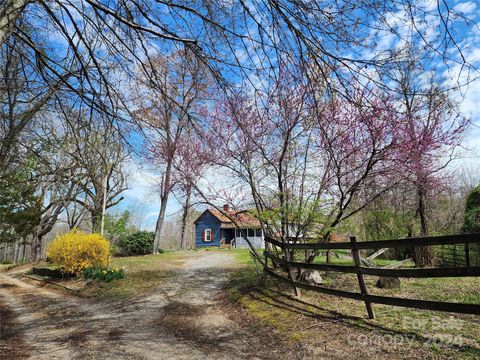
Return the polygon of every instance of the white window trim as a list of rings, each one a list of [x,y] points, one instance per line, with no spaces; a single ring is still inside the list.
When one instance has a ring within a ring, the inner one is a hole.
[[[205,242],[209,242],[213,241],[212,230],[210,229],[205,229]]]

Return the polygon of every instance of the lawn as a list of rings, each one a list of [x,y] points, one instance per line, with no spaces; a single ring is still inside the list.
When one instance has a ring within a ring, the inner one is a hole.
[[[402,343],[389,355],[407,358],[414,356],[430,358],[456,358],[475,359],[480,357],[480,318],[472,315],[465,315],[419,310],[374,304],[376,320],[367,320],[364,302],[330,296],[303,290],[300,298],[294,298],[292,288],[270,278],[263,278],[254,265],[252,260],[245,259],[246,254],[238,254],[238,258],[246,265],[231,275],[228,292],[229,298],[244,307],[248,313],[276,331],[282,333],[293,342],[298,341],[307,343],[314,347],[338,343],[337,347],[345,346],[347,339],[362,339],[364,347],[358,347],[358,358],[374,356],[370,353],[377,351],[376,356],[387,357],[392,350],[392,344],[388,341],[393,338]],[[365,277],[369,293],[382,295],[455,302],[480,303],[480,278],[472,278],[401,279],[401,289],[384,290],[375,287],[376,277],[369,276]],[[325,279],[325,286],[353,291],[358,291],[358,283],[355,274],[330,273]],[[347,264],[348,259],[333,257],[335,264]],[[376,338],[375,346],[369,341]]]
[[[480,357],[480,318],[473,316],[427,311],[373,304],[377,319],[367,320],[364,302],[323,295],[303,290],[300,298],[294,297],[291,287],[263,275],[262,267],[253,261],[248,250],[217,250],[213,251],[234,255],[237,261],[228,266],[229,275],[226,289],[229,300],[245,309],[247,314],[264,326],[294,344],[305,344],[321,352],[314,356],[340,358],[347,355],[342,349],[355,353],[357,358],[429,358],[442,359],[454,358],[475,359]],[[185,261],[199,256],[199,251],[169,252],[157,255],[113,258],[112,265],[125,268],[126,278],[106,283],[93,281],[77,290],[79,295],[104,299],[125,299],[148,294],[165,284],[181,269],[185,269]],[[480,278],[401,279],[401,289],[379,289],[375,287],[376,277],[365,276],[369,293],[381,295],[456,302],[480,303]],[[358,292],[356,275],[331,272],[324,280],[325,286]],[[344,254],[333,258],[333,263],[346,264],[352,261]],[[394,346],[387,341],[393,338],[401,342]],[[388,260],[382,264],[376,263],[381,266],[388,264]],[[370,339],[376,339],[373,345]]]
[[[137,296],[148,293],[153,288],[161,286],[171,275],[176,270],[182,267],[183,262],[188,253],[184,252],[166,252],[161,254],[130,257],[117,257],[112,259],[111,265],[115,267],[120,267],[125,269],[125,278],[108,282],[90,282],[78,291],[79,295],[87,297],[106,298],[121,298]]]
[[[333,250],[331,258],[331,264],[340,265],[354,265],[354,262],[348,250]],[[394,260],[384,259],[378,257],[370,261],[370,262],[376,266],[381,267],[393,264],[399,261]],[[321,254],[315,258],[314,262],[319,264],[326,263],[326,254]],[[414,265],[413,262],[408,262],[402,266],[405,267],[409,267]],[[298,261],[302,261],[304,259],[298,259]]]
[[[144,295],[161,286],[172,277],[176,271],[184,267],[185,260],[199,255],[199,251],[172,251],[155,255],[151,255],[127,257],[116,257],[112,259],[111,266],[124,268],[126,278],[109,282],[101,282],[95,281],[90,283],[78,291],[79,295],[87,297],[104,298],[124,298]],[[252,264],[248,250],[238,249],[233,250],[227,249],[215,249],[216,252],[231,253],[235,254],[238,264],[231,268],[242,267]]]

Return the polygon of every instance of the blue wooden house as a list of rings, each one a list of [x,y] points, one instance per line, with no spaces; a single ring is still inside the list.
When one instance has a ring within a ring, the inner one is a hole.
[[[249,246],[245,239],[246,236],[254,247],[260,248],[264,248],[264,242],[263,233],[259,221],[254,217],[245,211],[238,211],[230,210],[228,206],[224,204],[223,213],[215,209],[207,209],[195,220],[196,234],[195,243],[197,248],[208,247],[222,246],[238,248],[248,248]],[[238,228],[230,218],[233,218],[240,228]]]

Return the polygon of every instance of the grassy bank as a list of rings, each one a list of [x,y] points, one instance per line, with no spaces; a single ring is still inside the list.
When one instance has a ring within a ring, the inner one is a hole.
[[[292,341],[300,341],[317,350],[320,356],[343,357],[342,348],[354,347],[358,358],[404,358],[417,357],[441,359],[456,358],[475,359],[480,357],[480,319],[476,316],[426,311],[374,304],[376,320],[367,320],[365,306],[362,302],[304,291],[300,298],[293,297],[292,289],[269,278],[264,279],[255,269],[253,262],[244,254],[238,254],[238,258],[244,263],[243,267],[231,275],[228,290],[230,299],[245,308],[248,313]],[[455,302],[480,303],[480,278],[401,279],[401,289],[383,290],[375,287],[376,277],[366,277],[367,286],[371,293],[382,295]],[[353,291],[358,291],[358,284],[355,274],[334,273],[325,279],[325,286]]]

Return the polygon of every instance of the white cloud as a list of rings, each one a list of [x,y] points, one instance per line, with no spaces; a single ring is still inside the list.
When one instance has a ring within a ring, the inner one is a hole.
[[[473,13],[476,10],[477,6],[478,5],[473,2],[470,1],[466,2],[462,2],[458,4],[453,7],[453,10],[459,13],[461,13],[465,15]]]
[[[159,176],[152,171],[147,169],[143,166],[138,165],[131,159],[127,166],[128,180],[129,189],[125,191],[124,196],[138,201],[152,200],[153,197],[157,198],[158,196],[157,189]]]
[[[119,206],[122,210],[128,210],[143,214],[142,228],[146,230],[154,230],[160,207],[160,199],[158,191],[158,185],[159,175],[139,161],[137,163],[132,160],[130,160],[126,167],[127,167],[129,189],[122,194],[124,199]],[[180,209],[180,205],[174,196],[170,196],[167,207],[167,218],[178,213]]]

